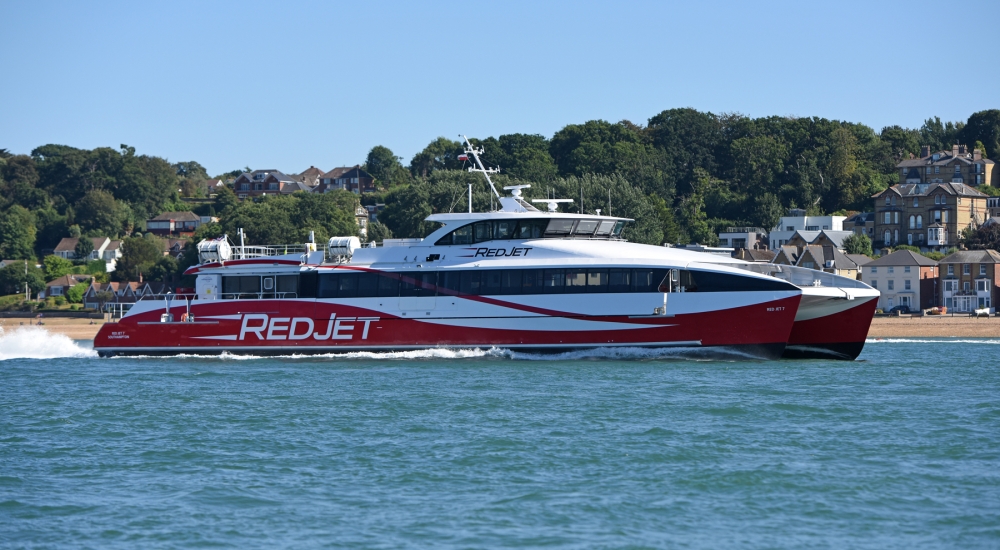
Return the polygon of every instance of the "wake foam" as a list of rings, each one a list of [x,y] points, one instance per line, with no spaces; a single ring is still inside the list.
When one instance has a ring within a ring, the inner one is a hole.
[[[82,358],[97,357],[97,353],[93,350],[89,350],[81,347],[68,337],[64,335],[51,333],[42,327],[34,326],[21,326],[9,329],[0,326],[0,361],[14,359],[45,359],[68,358]]]
[[[180,354],[169,356],[119,356],[118,359],[159,359],[180,358],[231,361],[241,361],[267,359],[313,360],[318,359],[351,360],[456,360],[482,358],[541,361],[594,360],[678,360],[711,361],[759,360],[759,357],[739,351],[722,348],[689,348],[675,347],[653,348],[631,347],[609,347],[552,353],[529,353],[503,348],[433,348],[416,350],[379,352],[363,351],[314,354],[261,355],[224,352],[220,354]]]

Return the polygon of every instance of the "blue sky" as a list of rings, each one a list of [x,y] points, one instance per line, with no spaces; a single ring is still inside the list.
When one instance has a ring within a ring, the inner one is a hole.
[[[324,169],[363,162],[368,149],[381,143],[408,160],[436,136],[494,136],[518,132],[551,135],[565,125],[595,119],[643,123],[662,110],[678,107],[761,116],[778,115],[817,116],[863,123],[878,129],[893,123],[916,128],[929,116],[963,121],[974,111],[1000,107],[996,41],[1000,1],[961,2],[543,2],[464,3],[384,2],[61,2],[8,0],[0,11],[0,56],[4,78],[0,90],[0,147],[21,154],[48,142],[87,148],[125,144],[172,161],[197,160],[212,174],[246,166],[297,172],[314,165]]]

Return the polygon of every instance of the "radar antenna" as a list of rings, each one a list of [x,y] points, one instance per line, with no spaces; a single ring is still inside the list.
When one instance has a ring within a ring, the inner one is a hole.
[[[546,199],[534,199],[530,202],[537,203],[546,203],[548,208],[548,212],[556,212],[558,209],[558,203],[572,203],[574,199],[560,199],[548,198]]]

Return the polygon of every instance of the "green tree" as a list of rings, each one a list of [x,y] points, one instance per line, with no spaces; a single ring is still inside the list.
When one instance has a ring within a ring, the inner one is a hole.
[[[509,134],[494,138],[490,137],[476,144],[485,150],[481,159],[487,167],[499,167],[502,174],[524,181],[540,184],[552,181],[557,176],[557,168],[549,150],[549,142],[545,137],[535,134]]]
[[[910,154],[919,155],[921,144],[920,142],[921,138],[920,131],[903,128],[897,125],[884,127],[880,134],[880,138],[888,147],[895,162],[899,162],[909,157]]]
[[[463,163],[456,158],[465,151],[462,144],[456,141],[449,140],[444,137],[438,137],[412,159],[410,165],[410,169],[414,176],[426,177],[435,170],[450,169],[457,169]]]
[[[380,145],[372,148],[368,153],[365,164],[365,170],[376,180],[384,185],[393,185],[401,183],[406,180],[406,175],[405,170],[399,161],[400,157],[398,157],[388,148]]]
[[[14,262],[0,270],[0,295],[23,294],[25,290],[25,282],[27,281],[31,294],[36,294],[45,288],[44,272],[29,261],[27,267],[27,275],[25,272],[25,264],[18,262]]]
[[[373,222],[368,225],[367,232],[367,242],[381,242],[392,237],[393,235],[389,228],[383,224],[378,222]]]
[[[90,286],[90,283],[82,282],[71,287],[66,293],[66,297],[70,303],[75,303],[77,304],[82,303],[84,295]]]
[[[18,205],[14,205],[4,212],[0,213],[0,258],[7,259],[34,259],[34,248],[36,236],[36,229],[34,224],[33,217],[29,211]]]
[[[869,256],[873,256],[872,241],[868,236],[863,234],[852,234],[844,239],[842,244],[847,254],[859,254]]]
[[[150,238],[140,237],[126,238],[122,243],[122,257],[118,259],[113,276],[122,281],[137,281],[140,275],[145,273],[163,257],[165,248],[162,240],[154,236]]]
[[[660,245],[664,240],[663,230],[655,208],[644,193],[621,175],[586,174],[580,177],[572,176],[565,178],[557,178],[551,185],[557,197],[573,197],[578,201],[582,189],[584,200],[584,213],[593,214],[598,208],[605,214],[634,219],[626,227],[622,234],[628,240],[645,244]],[[580,205],[575,203],[571,208],[579,210]]]
[[[51,281],[63,276],[72,272],[74,266],[72,262],[54,255],[48,255],[43,260],[43,266],[46,282]]]
[[[129,212],[115,198],[111,193],[99,190],[89,191],[77,204],[75,211],[83,232],[96,231],[106,235],[114,236],[122,234],[127,225]]]
[[[224,186],[219,188],[216,194],[215,204],[214,207],[217,212],[222,213],[226,212],[229,208],[236,208],[240,202],[235,193],[228,186]]]
[[[982,152],[992,158],[1000,158],[1000,109],[991,109],[973,113],[958,133],[959,140],[966,144],[981,142],[983,147]]]
[[[423,220],[432,213],[429,198],[429,185],[424,182],[418,182],[389,193],[386,199],[386,206],[379,216],[380,221],[386,225],[395,236],[406,238],[415,238],[427,236],[432,226]]]
[[[178,269],[179,265],[177,259],[169,255],[159,258],[148,270],[143,277],[147,280],[169,282],[174,280],[178,273]]]
[[[951,122],[943,123],[939,117],[935,117],[926,119],[920,130],[922,145],[930,145],[932,152],[943,150],[950,150],[953,144],[959,143],[959,135],[964,127],[964,123],[958,122]]]
[[[80,237],[74,249],[75,254],[77,259],[81,261],[87,261],[94,249],[93,240],[89,237]]]

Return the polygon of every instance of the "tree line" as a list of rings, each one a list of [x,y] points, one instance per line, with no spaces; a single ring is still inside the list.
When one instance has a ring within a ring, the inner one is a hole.
[[[593,213],[597,211],[636,219],[625,237],[642,243],[693,242],[715,244],[717,231],[727,226],[772,227],[789,207],[803,208],[812,215],[870,210],[872,195],[899,181],[895,165],[927,144],[935,151],[960,143],[981,149],[988,158],[1000,158],[1000,109],[975,112],[965,121],[944,122],[938,117],[928,118],[919,129],[889,126],[877,131],[862,124],[812,117],[751,117],[681,108],[663,111],[642,124],[596,120],[567,125],[549,138],[534,134],[510,134],[473,140],[474,145],[484,148],[483,163],[500,169],[497,185],[532,184],[523,193],[527,199],[551,197],[575,199],[563,211]],[[40,260],[66,236],[123,238],[124,257],[113,277],[173,280],[196,258],[191,246],[180,260],[162,258],[162,242],[145,232],[145,220],[165,211],[193,209],[181,197],[203,196],[208,173],[197,161],[171,163],[160,157],[137,154],[133,147],[80,149],[62,145],[44,145],[23,156],[0,150],[0,258]],[[371,149],[363,166],[376,179],[378,192],[360,197],[363,204],[385,204],[369,231],[369,238],[422,237],[432,229],[423,219],[432,213],[468,210],[467,185],[473,184],[473,208],[479,212],[496,206],[480,175],[468,173],[462,143],[441,137],[432,141],[406,164],[382,144]],[[220,216],[220,223],[203,225],[196,238],[246,230],[249,244],[302,242],[310,230],[320,237],[357,234],[354,213],[356,198],[344,192],[322,195],[296,194],[239,202],[232,191],[224,188],[213,201],[204,201],[195,209],[199,214]],[[227,180],[248,169],[237,169],[214,177]]]

